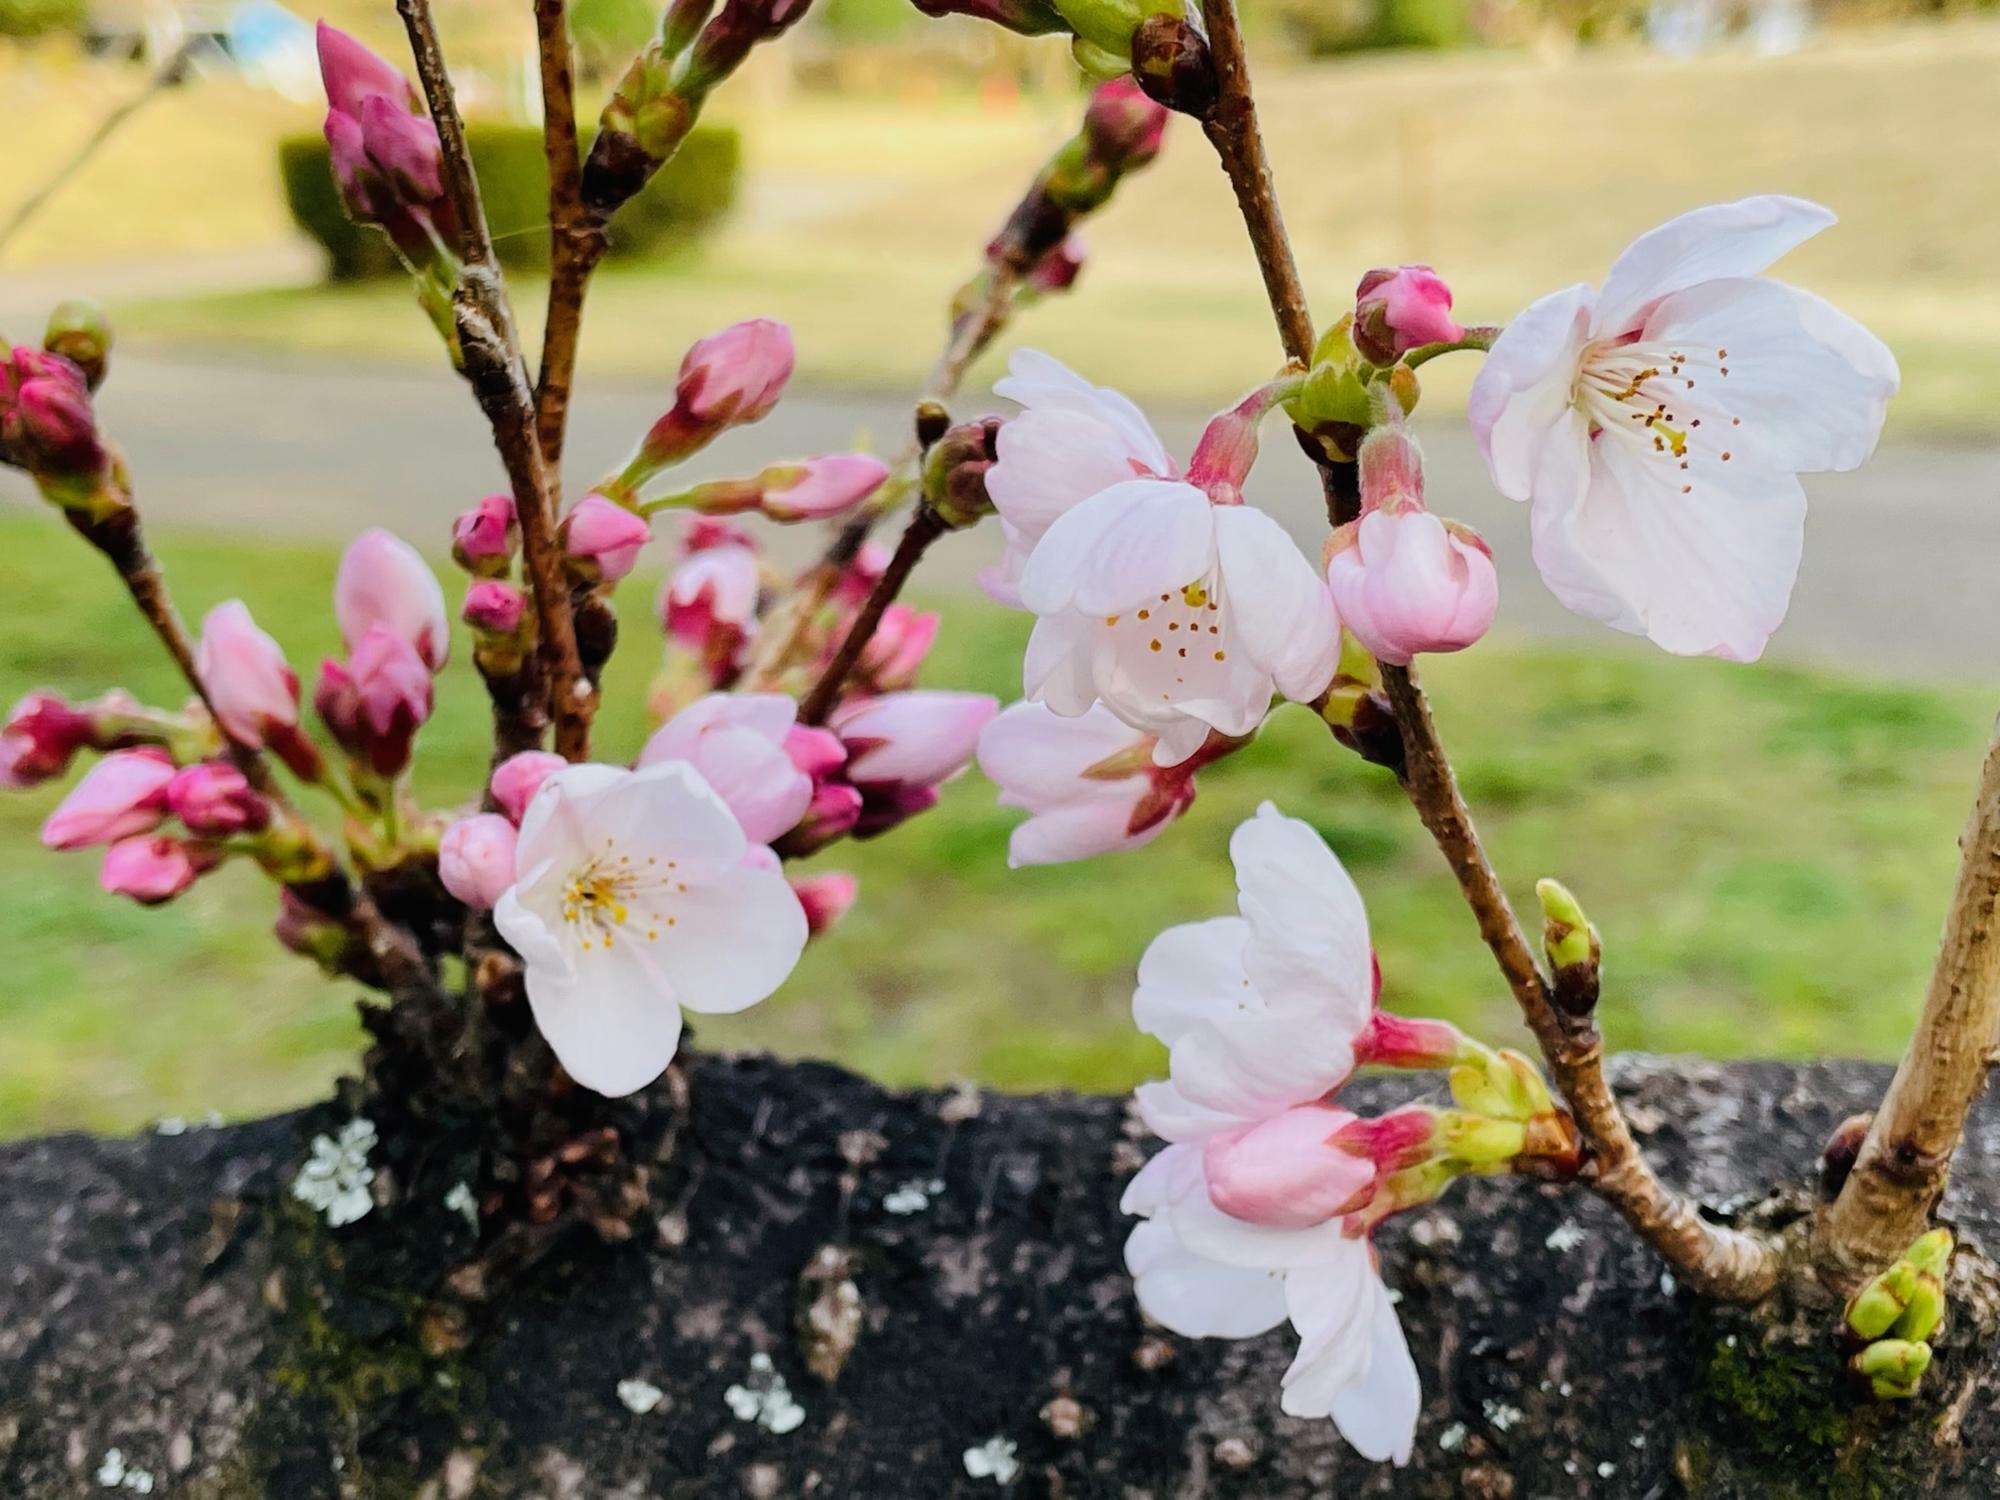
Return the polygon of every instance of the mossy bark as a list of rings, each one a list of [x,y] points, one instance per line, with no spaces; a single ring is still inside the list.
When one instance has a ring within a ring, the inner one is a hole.
[[[475,1142],[447,1126],[378,1147],[378,1206],[358,1223],[332,1230],[286,1194],[312,1135],[342,1123],[343,1106],[170,1137],[60,1137],[0,1147],[0,1494],[54,1500],[110,1494],[97,1477],[108,1449],[152,1476],[154,1495],[210,1500],[817,1496],[920,1500],[1002,1493],[966,1471],[963,1454],[997,1436],[1016,1443],[1021,1470],[1005,1493],[1054,1500],[1300,1500],[1323,1497],[1985,1496],[2000,1491],[1999,1357],[1958,1305],[1917,1401],[1867,1402],[1843,1378],[1830,1298],[1739,1310],[1699,1307],[1606,1208],[1582,1190],[1515,1180],[1477,1181],[1384,1232],[1383,1251],[1426,1395],[1413,1463],[1399,1471],[1358,1462],[1326,1423],[1283,1418],[1274,1398],[1293,1340],[1183,1341],[1143,1324],[1122,1268],[1118,1190],[1147,1147],[1120,1099],[893,1094],[826,1065],[696,1057],[675,1093],[634,1104],[619,1128],[647,1149],[649,1204],[623,1245],[576,1231],[498,1275],[495,1218],[479,1232],[443,1198],[478,1161]],[[1880,1095],[1883,1069],[1626,1059],[1616,1076],[1662,1174],[1724,1212],[1749,1213],[1772,1181],[1808,1177],[1831,1126]],[[1977,1112],[1945,1207],[1965,1239],[2000,1242],[2000,1109]],[[724,1397],[761,1351],[790,1386],[806,1420],[783,1435],[735,1417]],[[617,1393],[628,1377],[660,1388],[660,1405],[640,1416]],[[1398,1082],[1364,1080],[1354,1091],[1371,1106],[1403,1096]]]

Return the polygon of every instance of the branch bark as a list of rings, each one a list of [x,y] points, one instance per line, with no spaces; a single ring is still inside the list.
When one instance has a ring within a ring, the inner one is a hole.
[[[1897,1258],[1926,1228],[1972,1105],[1984,1086],[1995,1029],[2000,1023],[2000,724],[1996,726],[1960,846],[1961,862],[1936,961],[1918,1024],[1840,1195],[1821,1218],[1817,1245],[1821,1272],[1839,1287],[1853,1284]]]
[[[928,505],[921,504],[906,528],[895,553],[819,680],[801,701],[797,722],[806,725],[822,725],[835,705],[851,671],[879,625],[886,608],[894,601],[927,548],[950,528]]]
[[[559,473],[588,281],[606,247],[604,232],[587,214],[582,197],[582,171],[575,109],[573,59],[566,0],[536,0],[535,11],[544,111],[544,144],[550,180],[551,276],[536,400],[537,429],[544,462],[552,473]]]
[[[453,312],[465,373],[488,420],[513,491],[540,628],[539,645],[550,693],[557,751],[572,761],[586,758],[596,695],[581,670],[562,555],[556,532],[559,495],[551,466],[544,462],[536,414],[511,309],[496,263],[476,176],[428,0],[396,0],[410,40],[415,65],[442,145],[444,181],[460,220],[460,272],[453,294]]]

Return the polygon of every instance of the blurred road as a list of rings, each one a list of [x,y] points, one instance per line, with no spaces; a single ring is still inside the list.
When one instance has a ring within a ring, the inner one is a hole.
[[[146,515],[156,528],[198,527],[339,540],[368,525],[387,525],[438,554],[450,517],[503,480],[482,421],[463,387],[442,373],[215,363],[121,352],[99,401],[110,428],[127,449]],[[1986,678],[2000,669],[2000,448],[1896,443],[1856,474],[1808,478],[1813,507],[1802,575],[1790,618],[1773,643],[1772,656],[1940,678]],[[1434,508],[1478,525],[1492,544],[1502,573],[1501,628],[1516,634],[1625,640],[1565,612],[1540,585],[1529,559],[1525,512],[1494,494],[1462,421],[1446,418],[1423,426]],[[767,461],[871,442],[880,451],[898,447],[908,421],[908,405],[892,395],[797,390],[760,426],[730,434],[695,461],[694,478],[748,472]],[[568,480],[573,494],[614,463],[671,396],[664,378],[657,387],[596,384],[574,413]],[[1309,465],[1275,425],[1249,496],[1283,520],[1315,556],[1324,527]],[[976,533],[942,543],[920,578],[927,587],[966,586],[995,544]],[[1201,427],[1202,413],[1165,415],[1162,435],[1184,456]],[[38,504],[17,474],[3,472],[0,500]],[[774,550],[801,557],[817,538],[793,527]],[[985,404],[970,398],[960,406],[969,415]]]

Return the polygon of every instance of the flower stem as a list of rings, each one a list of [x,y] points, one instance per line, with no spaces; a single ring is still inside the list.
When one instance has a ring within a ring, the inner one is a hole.
[[[805,725],[822,725],[834,706],[847,679],[880,622],[889,604],[894,601],[927,548],[950,528],[928,505],[920,505],[908,524],[894,556],[837,649],[831,662],[800,704],[798,722]]]

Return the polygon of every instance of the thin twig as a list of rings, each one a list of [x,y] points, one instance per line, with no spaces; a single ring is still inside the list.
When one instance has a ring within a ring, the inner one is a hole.
[[[819,680],[801,702],[797,721],[806,725],[821,725],[835,705],[851,671],[872,638],[889,604],[893,602],[927,548],[949,528],[928,505],[920,505],[908,524],[895,553]]]
[[[582,174],[575,109],[572,49],[565,0],[536,0],[535,10],[544,112],[544,144],[549,176],[551,275],[536,399],[537,425],[544,461],[552,472],[559,471],[588,281],[606,246],[604,232],[587,215],[582,198]]]
[[[398,0],[418,74],[442,145],[444,183],[459,218],[461,270],[453,293],[453,312],[465,373],[490,425],[513,491],[540,628],[539,643],[550,693],[557,751],[572,761],[586,758],[596,695],[581,670],[563,560],[555,528],[559,497],[552,468],[543,461],[535,410],[511,310],[496,263],[476,176],[428,0]]]
[[[1837,1283],[1852,1283],[1892,1262],[1926,1228],[1972,1103],[1983,1088],[1996,1025],[2000,1025],[2000,725],[1985,758],[1975,802],[1960,840],[1961,862],[1936,961],[1918,1024],[1840,1195],[1820,1218],[1817,1249],[1821,1270]]]
[[[1659,1183],[1641,1156],[1603,1073],[1601,1042],[1593,1026],[1566,1028],[1554,1010],[1532,949],[1504,895],[1459,790],[1421,689],[1407,669],[1383,665],[1382,678],[1404,742],[1406,794],[1449,864],[1577,1122],[1597,1164],[1594,1185],[1697,1290],[1728,1300],[1755,1300],[1777,1280],[1777,1258],[1764,1243],[1702,1219],[1697,1207]],[[1314,339],[1310,315],[1278,204],[1259,127],[1233,0],[1202,0],[1217,77],[1217,102],[1204,128],[1233,187],[1258,262],[1286,354],[1309,363]],[[1330,513],[1337,522],[1352,512],[1357,496],[1354,464],[1320,464]]]

